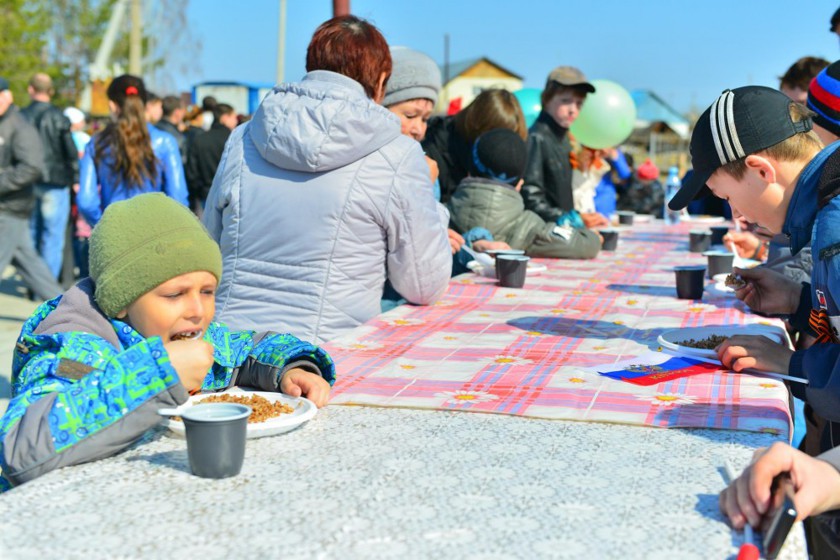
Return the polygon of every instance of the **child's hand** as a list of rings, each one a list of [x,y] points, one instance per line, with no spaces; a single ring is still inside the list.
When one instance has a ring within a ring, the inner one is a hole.
[[[596,212],[590,213],[580,213],[581,217],[586,228],[591,229],[601,227],[608,227],[611,225],[608,219],[601,214]]]
[[[319,375],[300,368],[292,368],[284,374],[280,384],[280,391],[293,397],[303,396],[310,400],[319,408],[325,406],[328,401],[330,389],[329,383]]]
[[[453,255],[458,252],[465,243],[465,241],[462,236],[452,229],[448,229],[447,232],[451,250]]]
[[[190,392],[200,389],[206,376],[214,361],[214,352],[211,344],[203,340],[179,340],[166,343],[164,347],[169,355],[170,361],[185,388]]]
[[[789,472],[794,485],[794,501],[799,519],[835,509],[840,505],[840,473],[830,464],[818,458],[813,458],[781,442],[777,442],[757,456],[748,468],[720,494],[719,503],[721,511],[728,517],[735,528],[740,529],[747,523],[759,528],[762,516],[767,512],[770,503],[770,490],[773,478],[780,473]]]
[[[485,252],[489,250],[508,250],[512,248],[505,242],[499,241],[478,240],[478,241],[473,242],[472,247],[476,252]]]
[[[788,278],[776,271],[763,267],[758,267],[751,269],[734,268],[732,272],[748,282],[744,288],[737,290],[735,294],[737,298],[743,301],[754,311],[758,311],[770,314],[793,314],[799,306],[802,287],[800,283]]]
[[[739,257],[752,259],[759,251],[762,241],[753,233],[746,231],[739,232],[733,231],[729,231],[723,238],[724,244],[728,247],[734,245]]]
[[[729,338],[716,348],[720,362],[737,373],[749,368],[764,371],[788,374],[790,359],[793,351],[781,344],[760,335],[737,335]]]

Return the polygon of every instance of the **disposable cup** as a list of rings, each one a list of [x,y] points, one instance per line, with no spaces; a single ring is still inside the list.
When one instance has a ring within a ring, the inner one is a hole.
[[[711,245],[723,245],[723,237],[727,234],[730,229],[728,225],[719,225],[710,227],[711,233]]]
[[[527,274],[527,265],[530,259],[528,256],[509,255],[499,255],[496,259],[496,266],[497,276],[502,287],[517,288],[522,288],[524,284]]]
[[[635,213],[631,211],[618,211],[617,213],[619,224],[624,225],[633,225],[635,216]]]
[[[734,253],[726,251],[707,251],[702,254],[708,258],[708,277],[713,278],[716,274],[729,273],[732,271],[734,259]]]
[[[250,407],[234,403],[209,403],[195,405],[181,415],[185,428],[189,462],[192,473],[199,477],[215,479],[227,478],[238,475],[243,466],[248,418],[252,412]]]
[[[681,299],[690,299],[695,300],[702,299],[704,288],[706,267],[702,265],[694,265],[692,266],[681,266],[675,267],[677,297]]]
[[[701,253],[709,250],[711,246],[712,232],[709,230],[691,230],[689,233],[689,248],[690,252],[697,252]]]
[[[619,231],[614,229],[603,229],[599,231],[599,232],[603,239],[602,250],[607,251],[615,251],[617,247],[619,236]]]

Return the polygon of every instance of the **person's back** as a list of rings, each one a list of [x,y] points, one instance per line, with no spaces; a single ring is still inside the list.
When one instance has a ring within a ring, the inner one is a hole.
[[[104,209],[111,203],[149,192],[163,192],[184,205],[188,205],[186,182],[178,145],[174,137],[146,122],[143,115],[145,94],[145,88],[142,79],[129,75],[124,75],[114,79],[108,89],[109,99],[117,120],[95,135],[86,148],[81,164],[81,175],[77,202],[80,213],[92,227],[98,222]]]
[[[197,135],[189,147],[189,154],[185,168],[185,172],[190,195],[199,205],[203,205],[209,192],[223,153],[225,144],[231,132],[237,125],[237,115],[234,109],[230,105],[219,103],[214,110],[217,117],[209,130]]]
[[[516,97],[505,89],[486,89],[479,94],[467,107],[454,116],[434,117],[429,120],[427,131],[422,143],[428,157],[436,161],[439,171],[440,201],[446,204],[462,180],[468,175],[472,162],[472,150],[474,142],[480,135],[495,129],[508,129],[517,133],[524,141],[528,135],[524,115]]]
[[[477,227],[487,228],[495,240],[507,242],[512,248],[525,250],[527,254],[537,257],[572,258],[593,258],[600,250],[600,240],[594,232],[584,229],[567,228],[544,220],[537,214],[525,209],[523,199],[519,192],[521,177],[526,161],[526,145],[518,135],[506,129],[496,129],[479,136],[474,145],[470,175],[461,182],[449,202],[453,226],[462,231]]]
[[[221,246],[226,268],[217,295],[217,318],[241,329],[250,326],[283,330],[320,342],[329,340],[378,314],[385,276],[406,299],[417,304],[431,304],[441,296],[448,283],[451,261],[445,227],[449,217],[439,212],[429,184],[429,171],[418,143],[401,134],[398,118],[372,101],[361,83],[336,72],[313,70],[300,83],[282,84],[266,97],[251,121],[235,130],[230,137],[205,208],[204,221]],[[337,18],[323,26],[343,24]]]
[[[617,208],[623,211],[630,211],[640,214],[652,215],[658,218],[662,218],[664,205],[664,189],[659,179],[659,168],[648,158],[644,163],[639,166],[630,182],[623,193],[618,197]]]
[[[162,108],[163,114],[161,120],[155,123],[155,127],[173,136],[177,142],[182,161],[186,166],[187,148],[187,140],[180,128],[184,118],[185,112],[181,99],[175,96],[168,96],[162,99]]]

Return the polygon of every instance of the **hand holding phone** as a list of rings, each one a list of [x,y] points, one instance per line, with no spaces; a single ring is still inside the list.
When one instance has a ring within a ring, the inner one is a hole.
[[[765,557],[770,560],[775,560],[797,516],[793,500],[794,494],[794,487],[789,473],[785,472],[774,477],[771,487],[771,498],[770,505],[762,520],[761,530],[763,535],[762,542]]]

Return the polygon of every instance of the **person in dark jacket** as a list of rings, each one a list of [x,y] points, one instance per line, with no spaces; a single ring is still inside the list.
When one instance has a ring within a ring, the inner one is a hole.
[[[182,163],[186,168],[187,156],[187,141],[185,136],[179,127],[184,120],[185,114],[185,109],[181,100],[175,96],[165,96],[162,101],[162,118],[154,125],[160,130],[168,133],[174,137],[177,143],[182,159]]]
[[[54,277],[58,278],[61,271],[71,203],[71,185],[75,188],[79,181],[79,163],[78,152],[72,136],[71,123],[61,110],[50,102],[54,92],[51,77],[42,73],[36,73],[29,81],[28,92],[32,102],[20,112],[39,132],[43,146],[44,160],[43,176],[34,189],[35,205],[31,218],[31,228],[34,246],[43,258]]]
[[[422,146],[427,156],[437,162],[439,173],[438,177],[441,191],[440,202],[446,205],[462,180],[468,175],[472,159],[472,144],[480,135],[491,130],[501,128],[512,130],[525,140],[527,136],[527,128],[522,110],[515,96],[506,90],[490,89],[480,93],[467,108],[453,116],[434,117],[429,120]]]
[[[33,246],[29,228],[29,220],[34,204],[33,186],[42,177],[43,159],[43,148],[37,132],[20,114],[19,110],[13,104],[13,97],[6,80],[0,76],[0,241],[0,272],[11,263],[16,267],[24,281],[38,298],[46,300],[58,295],[62,290]]]
[[[220,103],[214,107],[214,122],[209,130],[197,136],[190,146],[185,170],[191,201],[194,210],[201,214],[222,156],[225,144],[231,132],[238,125],[238,115],[231,105]]]
[[[571,159],[572,147],[569,137],[569,128],[577,117],[587,94],[596,92],[594,86],[588,82],[582,72],[576,68],[566,66],[554,69],[549,75],[541,97],[543,109],[530,129],[528,139],[528,164],[526,168],[522,192],[526,208],[540,215],[544,220],[553,221],[560,225],[591,228],[610,225],[605,217],[596,212],[581,214],[574,209],[572,183],[573,167]]]

